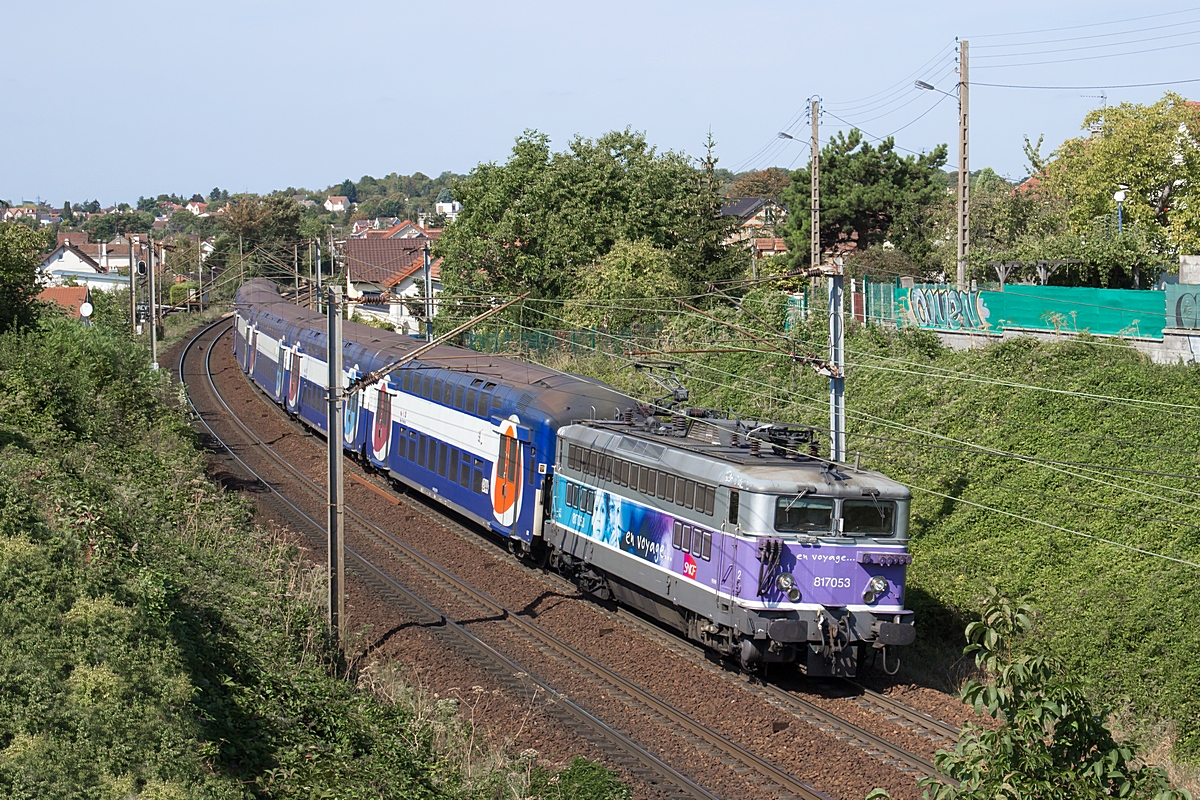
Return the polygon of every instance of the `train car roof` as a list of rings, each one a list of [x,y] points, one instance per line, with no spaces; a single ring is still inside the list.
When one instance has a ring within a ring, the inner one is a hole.
[[[443,369],[492,380],[518,393],[517,408],[533,408],[546,414],[554,428],[579,419],[612,419],[637,402],[601,381],[556,370],[537,364],[479,352],[452,345],[438,345],[425,353],[415,362],[419,367]],[[283,300],[275,283],[265,279],[254,279],[243,285],[237,293],[237,305],[256,306],[285,322],[316,330],[321,338],[325,337],[326,316]],[[407,336],[346,320],[343,324],[344,343],[360,345],[396,361],[426,343]]]

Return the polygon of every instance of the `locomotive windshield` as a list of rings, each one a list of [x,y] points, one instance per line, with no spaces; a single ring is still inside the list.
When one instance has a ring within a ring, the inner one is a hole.
[[[833,510],[833,500],[829,498],[814,498],[795,495],[778,497],[776,501],[775,528],[777,532],[809,532],[828,533],[832,530]]]
[[[892,501],[867,499],[869,500],[844,500],[842,504],[843,530],[844,535],[857,535],[888,536],[894,532],[896,504]]]

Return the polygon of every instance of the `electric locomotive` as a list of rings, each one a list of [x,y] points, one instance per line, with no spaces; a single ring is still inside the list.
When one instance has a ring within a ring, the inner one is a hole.
[[[347,399],[342,446],[366,466],[474,520],[507,540],[514,551],[572,577],[584,591],[628,605],[755,671],[774,663],[799,663],[811,675],[854,676],[875,653],[890,673],[899,665],[896,649],[914,641],[912,615],[903,606],[910,494],[904,487],[877,473],[818,460],[813,428],[750,421],[710,410],[686,408],[683,388],[658,403],[641,403],[596,380],[451,346],[440,346]],[[255,279],[239,289],[233,347],[241,366],[260,389],[305,424],[326,433],[326,317],[282,301],[274,283]],[[345,384],[402,358],[419,344],[399,335],[347,322],[343,325]]]

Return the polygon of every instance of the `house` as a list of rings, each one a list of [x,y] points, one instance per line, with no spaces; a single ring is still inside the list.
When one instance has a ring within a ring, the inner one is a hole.
[[[28,205],[22,205],[20,206],[12,206],[5,209],[2,216],[3,222],[9,222],[24,218],[31,218],[36,219],[39,215],[39,211],[36,206]]]
[[[456,218],[463,208],[462,204],[456,201],[450,201],[446,202],[435,202],[435,214],[444,215],[448,222],[453,222]]]
[[[402,239],[428,239],[435,240],[440,237],[442,230],[435,228],[427,228],[415,222],[406,220],[397,222],[389,228],[376,230],[369,230],[364,233],[365,238]]]
[[[737,219],[738,224],[725,241],[726,245],[746,240],[758,233],[774,234],[776,226],[786,217],[787,209],[772,198],[750,197],[751,198],[727,198],[721,209],[721,217]]]
[[[754,244],[756,257],[760,259],[777,255],[785,254],[789,251],[784,238],[758,238],[753,240]]]
[[[203,202],[195,201],[191,201],[184,207],[187,211],[198,217],[207,215],[208,204]]]
[[[94,258],[85,250],[94,247],[86,244],[75,245],[68,234],[53,251],[44,257],[38,269],[42,282],[50,287],[74,286],[103,291],[112,291],[122,288],[128,288],[129,279]],[[107,253],[107,243],[93,246]],[[128,245],[124,262],[128,264]]]
[[[89,243],[89,235],[87,231],[59,231],[57,234],[57,246],[61,246],[65,243],[73,243],[77,245],[85,245]]]
[[[329,196],[323,205],[327,212],[342,212],[348,209],[351,204],[347,197],[343,196]]]
[[[43,289],[38,296],[42,301],[55,303],[67,310],[70,316],[76,319],[82,319],[80,309],[84,303],[91,303],[91,293],[88,286],[54,286]]]
[[[425,289],[425,252],[430,240],[415,237],[386,239],[373,237],[346,240],[345,259],[348,295],[362,294],[364,302],[357,306],[356,311],[390,321],[405,333],[419,333],[419,321],[424,315],[421,307]],[[440,271],[442,259],[433,259],[430,265],[430,276],[432,280],[432,294],[435,298],[441,292]],[[405,298],[414,298],[406,303]]]

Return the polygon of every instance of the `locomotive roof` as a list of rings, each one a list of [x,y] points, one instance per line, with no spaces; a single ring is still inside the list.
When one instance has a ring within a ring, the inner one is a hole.
[[[826,461],[805,457],[797,458],[775,453],[765,442],[759,455],[752,455],[747,447],[703,441],[691,435],[703,421],[693,419],[687,436],[660,435],[640,429],[636,426],[613,422],[588,422],[563,427],[559,433],[562,438],[585,446],[602,450],[608,455],[641,463],[658,464],[678,474],[749,491],[779,494],[792,494],[806,491],[825,496],[853,497],[877,493],[880,498],[907,499],[912,496],[907,488],[877,472],[841,466],[831,467]]]
[[[554,428],[577,419],[613,417],[637,402],[598,380],[562,372],[537,364],[479,352],[452,345],[437,345],[412,362],[415,366],[447,370],[489,379],[518,393],[518,408],[533,408],[544,413]],[[276,283],[265,279],[254,279],[243,285],[236,296],[238,305],[256,306],[287,323],[313,330],[316,337],[323,340],[326,335],[327,316],[282,300]],[[378,355],[384,363],[397,360],[426,343],[410,337],[345,320],[343,324],[343,341],[348,345],[359,345]]]

